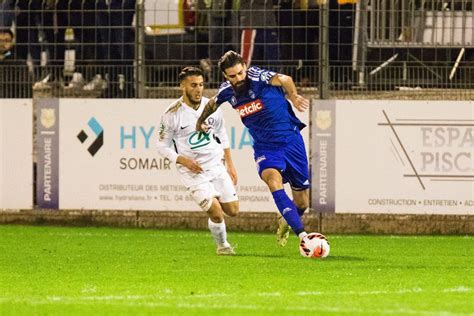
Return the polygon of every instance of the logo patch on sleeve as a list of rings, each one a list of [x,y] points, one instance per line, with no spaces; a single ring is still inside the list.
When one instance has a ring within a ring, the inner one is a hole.
[[[241,118],[241,119],[259,112],[264,109],[264,105],[259,98],[255,100],[247,103],[239,106],[240,107],[235,108],[236,110],[239,114]]]

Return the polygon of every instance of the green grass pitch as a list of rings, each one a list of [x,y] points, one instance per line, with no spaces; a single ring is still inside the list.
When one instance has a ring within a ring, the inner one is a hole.
[[[292,235],[286,248],[277,247],[274,234],[229,232],[230,243],[237,244],[237,257],[217,257],[209,232],[204,231],[19,226],[0,226],[0,315],[274,315],[474,315],[474,236],[383,236],[331,235],[327,236],[331,244],[331,255],[324,260],[306,259],[299,255],[297,238]]]

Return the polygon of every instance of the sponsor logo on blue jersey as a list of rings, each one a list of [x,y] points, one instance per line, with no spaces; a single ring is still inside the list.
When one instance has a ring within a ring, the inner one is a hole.
[[[257,99],[250,102],[244,104],[237,107],[236,110],[239,114],[241,118],[242,119],[250,115],[252,115],[259,112],[264,109],[264,105],[262,101],[259,99]]]

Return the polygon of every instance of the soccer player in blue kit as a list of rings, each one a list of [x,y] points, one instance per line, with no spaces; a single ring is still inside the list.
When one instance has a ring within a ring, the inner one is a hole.
[[[277,242],[282,246],[286,245],[289,234],[288,224],[296,235],[301,239],[307,234],[300,218],[309,206],[309,189],[310,183],[308,162],[304,142],[300,132],[305,126],[294,114],[292,105],[301,112],[309,108],[309,100],[298,94],[293,79],[289,76],[266,70],[253,66],[248,68],[240,55],[233,51],[228,51],[220,59],[218,65],[227,81],[221,84],[217,94],[206,105],[196,124],[196,131],[204,130],[208,128],[204,123],[205,119],[215,111],[222,103],[229,103],[239,114],[243,123],[248,129],[253,139],[254,158],[259,175],[271,191],[275,203],[281,215],[277,232]],[[286,194],[283,185],[288,182],[291,186],[293,200]]]

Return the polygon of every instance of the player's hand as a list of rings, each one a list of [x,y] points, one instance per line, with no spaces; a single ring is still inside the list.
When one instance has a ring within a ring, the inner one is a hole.
[[[202,172],[203,170],[199,163],[192,159],[181,155],[179,155],[176,162],[184,166],[194,173],[196,173],[197,174]]]
[[[298,94],[295,94],[291,99],[292,102],[294,107],[299,111],[302,112],[306,111],[309,107],[309,100],[302,96]]]
[[[198,121],[195,128],[197,132],[201,131],[205,133],[208,133],[211,127],[205,123],[200,123]]]

